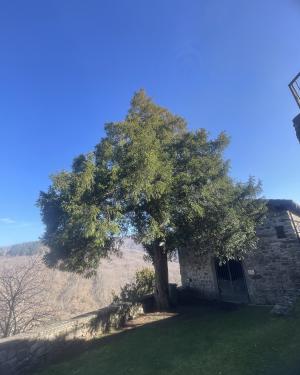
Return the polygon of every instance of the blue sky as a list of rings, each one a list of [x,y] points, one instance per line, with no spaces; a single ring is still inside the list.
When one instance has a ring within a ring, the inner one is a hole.
[[[231,144],[226,153],[231,160],[231,173],[234,178],[245,181],[252,174],[262,180],[265,197],[290,198],[300,202],[300,176],[299,169],[300,149],[292,125],[292,119],[298,112],[286,85],[300,69],[299,28],[300,0],[125,0],[47,0],[1,0],[0,25],[0,156],[0,246],[37,239],[43,231],[38,209],[35,204],[39,191],[47,188],[50,174],[70,167],[73,157],[80,153],[91,150],[103,134],[103,123],[111,121],[121,120],[127,111],[132,93],[142,86],[155,101],[186,118],[191,129],[206,127],[214,137],[224,129],[231,137]]]

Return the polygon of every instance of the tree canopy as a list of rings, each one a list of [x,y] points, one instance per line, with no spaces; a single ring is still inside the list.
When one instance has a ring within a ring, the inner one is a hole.
[[[251,177],[247,183],[236,183],[228,175],[229,164],[222,155],[229,141],[224,132],[212,141],[205,130],[189,131],[184,119],[157,105],[141,90],[134,95],[127,116],[123,121],[110,123],[105,126],[106,136],[100,140],[92,153],[76,157],[70,172],[64,171],[52,177],[52,183],[47,192],[41,192],[38,202],[46,228],[43,240],[50,250],[45,259],[49,266],[80,273],[89,276],[95,271],[101,259],[118,250],[118,244],[122,236],[130,234],[144,247],[154,263],[156,282],[156,295],[159,309],[168,308],[168,274],[167,259],[179,249],[188,251],[211,252],[221,260],[239,257],[256,247],[257,240],[255,230],[264,213],[264,202],[256,199],[261,187]]]

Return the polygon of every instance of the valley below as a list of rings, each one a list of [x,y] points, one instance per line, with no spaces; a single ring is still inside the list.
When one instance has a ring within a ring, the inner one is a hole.
[[[54,313],[54,317],[58,320],[67,319],[74,316],[101,308],[111,303],[113,297],[113,293],[118,294],[122,286],[134,279],[135,272],[145,267],[152,268],[152,264],[144,260],[144,250],[130,239],[126,239],[122,247],[120,256],[112,256],[112,258],[107,260],[102,260],[96,275],[88,279],[76,274],[64,272],[47,268],[42,261],[42,257],[39,253],[39,247],[37,243],[30,255],[18,255],[17,245],[13,246],[14,252],[14,256],[9,255],[9,248],[6,248],[5,255],[0,256],[0,271],[6,268],[19,268],[26,265],[29,259],[35,257],[40,258],[43,287],[45,291],[45,297],[49,306]],[[170,282],[180,284],[179,262],[169,262],[169,276]],[[23,250],[26,249],[26,244],[19,245]]]

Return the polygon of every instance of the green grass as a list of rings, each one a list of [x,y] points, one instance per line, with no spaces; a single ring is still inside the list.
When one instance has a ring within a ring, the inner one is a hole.
[[[211,307],[199,307],[179,316],[144,326],[136,329],[111,336],[109,340],[99,341],[96,347],[85,352],[73,359],[53,365],[38,373],[40,375],[99,375],[103,374],[110,375],[134,374],[139,375],[153,374],[160,375],[250,375],[300,375],[300,314],[298,310],[294,316],[288,318],[274,317],[269,314],[269,309],[260,307],[243,307],[233,311],[221,311]]]

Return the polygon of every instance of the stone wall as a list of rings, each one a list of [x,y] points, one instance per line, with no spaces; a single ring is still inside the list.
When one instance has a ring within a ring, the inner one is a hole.
[[[260,239],[259,249],[252,255],[247,257],[244,261],[244,267],[249,296],[252,303],[261,304],[276,304],[284,294],[295,294],[300,288],[300,244],[297,231],[296,232],[294,223],[300,221],[298,216],[288,211],[276,210],[269,210],[267,221],[263,225],[259,227],[257,233]],[[275,226],[283,226],[287,238],[277,238]]]
[[[100,337],[111,330],[121,328],[128,320],[137,316],[143,312],[142,304],[135,304],[124,303],[116,305],[111,305],[98,311],[85,314],[66,321],[54,323],[50,325],[42,327],[34,331],[25,334],[21,334],[0,340],[0,375],[16,375],[32,373],[33,369],[39,366],[47,364],[58,357],[62,357],[62,353],[75,349],[79,347],[82,349],[83,345],[87,342]]]
[[[250,302],[256,304],[274,304],[278,302],[283,295],[296,295],[300,290],[300,244],[299,240],[300,232],[300,216],[287,210],[277,209],[269,209],[265,223],[258,228],[257,233],[259,239],[259,248],[252,254],[246,257],[242,263],[245,275]],[[209,254],[201,257],[194,254],[188,251],[179,251],[180,269],[183,287],[197,290],[200,297],[212,299],[219,299],[219,293],[214,264],[213,259]],[[286,238],[279,239],[277,236],[275,226],[283,226]]]
[[[215,299],[219,297],[217,282],[214,270],[213,259],[210,255],[200,256],[191,252],[187,250],[179,252],[180,268],[182,287],[185,288],[190,288],[198,291],[199,298]]]

